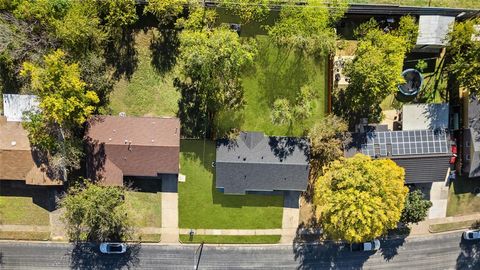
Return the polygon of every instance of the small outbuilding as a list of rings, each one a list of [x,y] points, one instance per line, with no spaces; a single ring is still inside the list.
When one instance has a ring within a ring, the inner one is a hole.
[[[448,129],[449,125],[449,103],[423,103],[421,104],[407,104],[403,105],[402,110],[402,130],[444,130]]]

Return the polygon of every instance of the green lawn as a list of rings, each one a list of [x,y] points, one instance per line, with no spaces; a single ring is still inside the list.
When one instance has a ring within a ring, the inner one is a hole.
[[[126,193],[126,203],[130,217],[131,217],[135,227],[161,227],[161,193],[135,192],[130,191]]]
[[[210,141],[206,141],[205,146],[205,153],[203,153],[204,145],[202,140],[182,140],[180,158],[181,168],[180,173],[186,175],[186,183],[179,182],[179,228],[186,228],[217,229],[261,229],[280,228],[282,223],[283,203],[283,196],[245,195],[225,195],[215,189],[213,170],[211,165],[215,158],[215,147],[214,143]]]
[[[475,188],[480,188],[480,181],[469,179],[465,179],[458,176],[450,185],[447,209],[447,216],[452,216],[465,215],[477,213],[480,213],[480,196],[476,196],[474,193]]]
[[[30,225],[49,226],[49,212],[45,209],[33,203],[32,198],[30,197],[0,196],[0,224],[23,225]]]
[[[326,103],[326,62],[322,60],[316,61],[308,57],[300,57],[272,45],[267,36],[259,35],[255,37],[258,43],[258,54],[253,67],[245,72],[242,78],[244,88],[245,106],[242,110],[235,112],[220,112],[216,122],[221,130],[228,130],[233,127],[251,131],[263,131],[268,134],[275,135],[301,135],[305,129],[325,113]],[[173,74],[169,73],[163,77],[151,66],[151,52],[149,46],[152,35],[156,34],[156,30],[150,30],[145,33],[141,31],[136,34],[136,48],[138,52],[138,66],[130,81],[123,79],[116,84],[110,96],[110,107],[113,113],[125,112],[129,115],[142,116],[175,116],[178,110],[178,104],[179,94],[173,86]],[[313,114],[310,118],[303,121],[295,121],[292,127],[285,125],[274,125],[271,121],[271,114],[270,109],[275,99],[282,97],[294,102],[300,89],[303,85],[309,85],[315,89],[317,93]]]
[[[145,33],[140,30],[136,35],[135,41],[138,54],[138,65],[130,81],[123,79],[118,82],[114,87],[114,91],[110,94],[110,107],[115,115],[120,112],[125,112],[129,115],[140,116],[175,116],[178,109],[178,104],[179,94],[173,86],[173,77],[170,73],[163,77],[157,73],[151,64],[151,52],[149,48],[151,38],[158,30],[150,30]]]
[[[30,240],[45,241],[50,239],[50,233],[48,232],[44,232],[24,231],[0,231],[0,239],[7,240]]]
[[[438,224],[433,224],[429,226],[429,231],[433,233],[436,233],[450,231],[471,228],[478,226],[478,221],[474,220],[469,220],[465,221],[454,222]]]
[[[288,53],[285,49],[280,49],[271,43],[267,36],[258,35],[256,39],[258,44],[258,52],[254,68],[243,76],[243,84],[245,91],[245,106],[243,110],[232,112],[221,112],[217,120],[220,130],[236,127],[246,131],[262,131],[270,135],[302,135],[304,130],[325,114],[327,100],[326,93],[326,62],[322,60],[316,61],[312,58],[296,56],[293,52]],[[274,101],[278,98],[287,98],[291,104],[294,104],[301,87],[309,84],[316,92],[317,96],[314,103],[314,109],[311,117],[303,121],[296,120],[291,127],[287,124],[283,125],[274,125],[271,120],[271,108]]]
[[[209,235],[198,235],[194,236],[192,240],[190,240],[190,235],[180,235],[180,241],[185,244],[188,243],[199,243],[204,242],[208,244],[274,244],[280,242],[280,235],[266,235],[244,236],[231,236]]]
[[[428,7],[426,6],[439,7],[462,8],[480,8],[480,3],[476,0],[349,0],[350,3],[358,3],[381,4],[392,4],[406,6],[421,6]]]

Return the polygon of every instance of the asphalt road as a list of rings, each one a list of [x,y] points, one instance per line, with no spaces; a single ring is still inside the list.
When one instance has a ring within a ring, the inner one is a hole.
[[[460,232],[422,238],[410,238],[406,240],[390,240],[382,242],[382,248],[375,253],[357,252],[351,252],[341,246],[331,244],[325,245],[314,245],[294,244],[290,246],[254,246],[250,247],[242,246],[205,246],[198,269],[379,269],[480,269],[480,242],[468,242],[462,241]],[[0,269],[133,269],[193,269],[194,259],[194,251],[198,246],[164,246],[154,245],[132,246],[127,254],[121,255],[102,255],[97,252],[98,247],[80,246],[75,246],[67,244],[43,243],[24,243],[0,242]]]

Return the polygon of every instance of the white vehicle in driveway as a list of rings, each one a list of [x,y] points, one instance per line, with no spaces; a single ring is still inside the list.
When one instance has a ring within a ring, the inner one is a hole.
[[[463,233],[463,238],[466,240],[473,240],[480,239],[480,230],[468,230]]]
[[[380,247],[380,242],[378,239],[374,239],[374,240],[362,243],[352,243],[350,246],[351,251],[377,251]]]
[[[122,243],[101,243],[100,246],[100,251],[105,254],[121,254],[126,252],[127,246],[126,244]]]

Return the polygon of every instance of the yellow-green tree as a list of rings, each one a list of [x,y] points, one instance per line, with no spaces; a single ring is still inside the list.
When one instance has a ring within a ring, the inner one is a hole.
[[[373,159],[360,153],[351,158],[343,158],[333,162],[328,166],[324,168],[324,174],[320,176],[315,185],[314,203],[321,212],[320,221],[327,236],[333,239],[342,239],[351,242],[361,242],[371,240],[384,234],[389,229],[396,228],[397,223],[400,219],[408,189],[404,184],[404,170],[389,159]]]
[[[21,75],[30,78],[30,86],[40,100],[40,106],[47,121],[55,122],[62,127],[66,125],[80,125],[85,121],[88,116],[92,114],[95,108],[94,104],[98,103],[98,97],[94,91],[87,90],[87,84],[80,79],[80,73],[78,63],[68,64],[65,59],[65,54],[62,50],[58,50],[44,57],[44,66],[37,65],[29,62],[24,63]]]
[[[70,64],[65,61],[65,52],[58,50],[45,56],[42,66],[28,62],[24,63],[21,75],[29,79],[31,90],[39,97],[41,112],[30,116],[31,121],[23,123],[28,133],[31,144],[45,154],[52,173],[58,177],[66,177],[67,168],[79,168],[79,162],[82,155],[81,144],[73,135],[75,129],[79,128],[94,111],[99,100],[95,92],[87,89],[86,83],[81,80],[79,68],[76,63]]]

